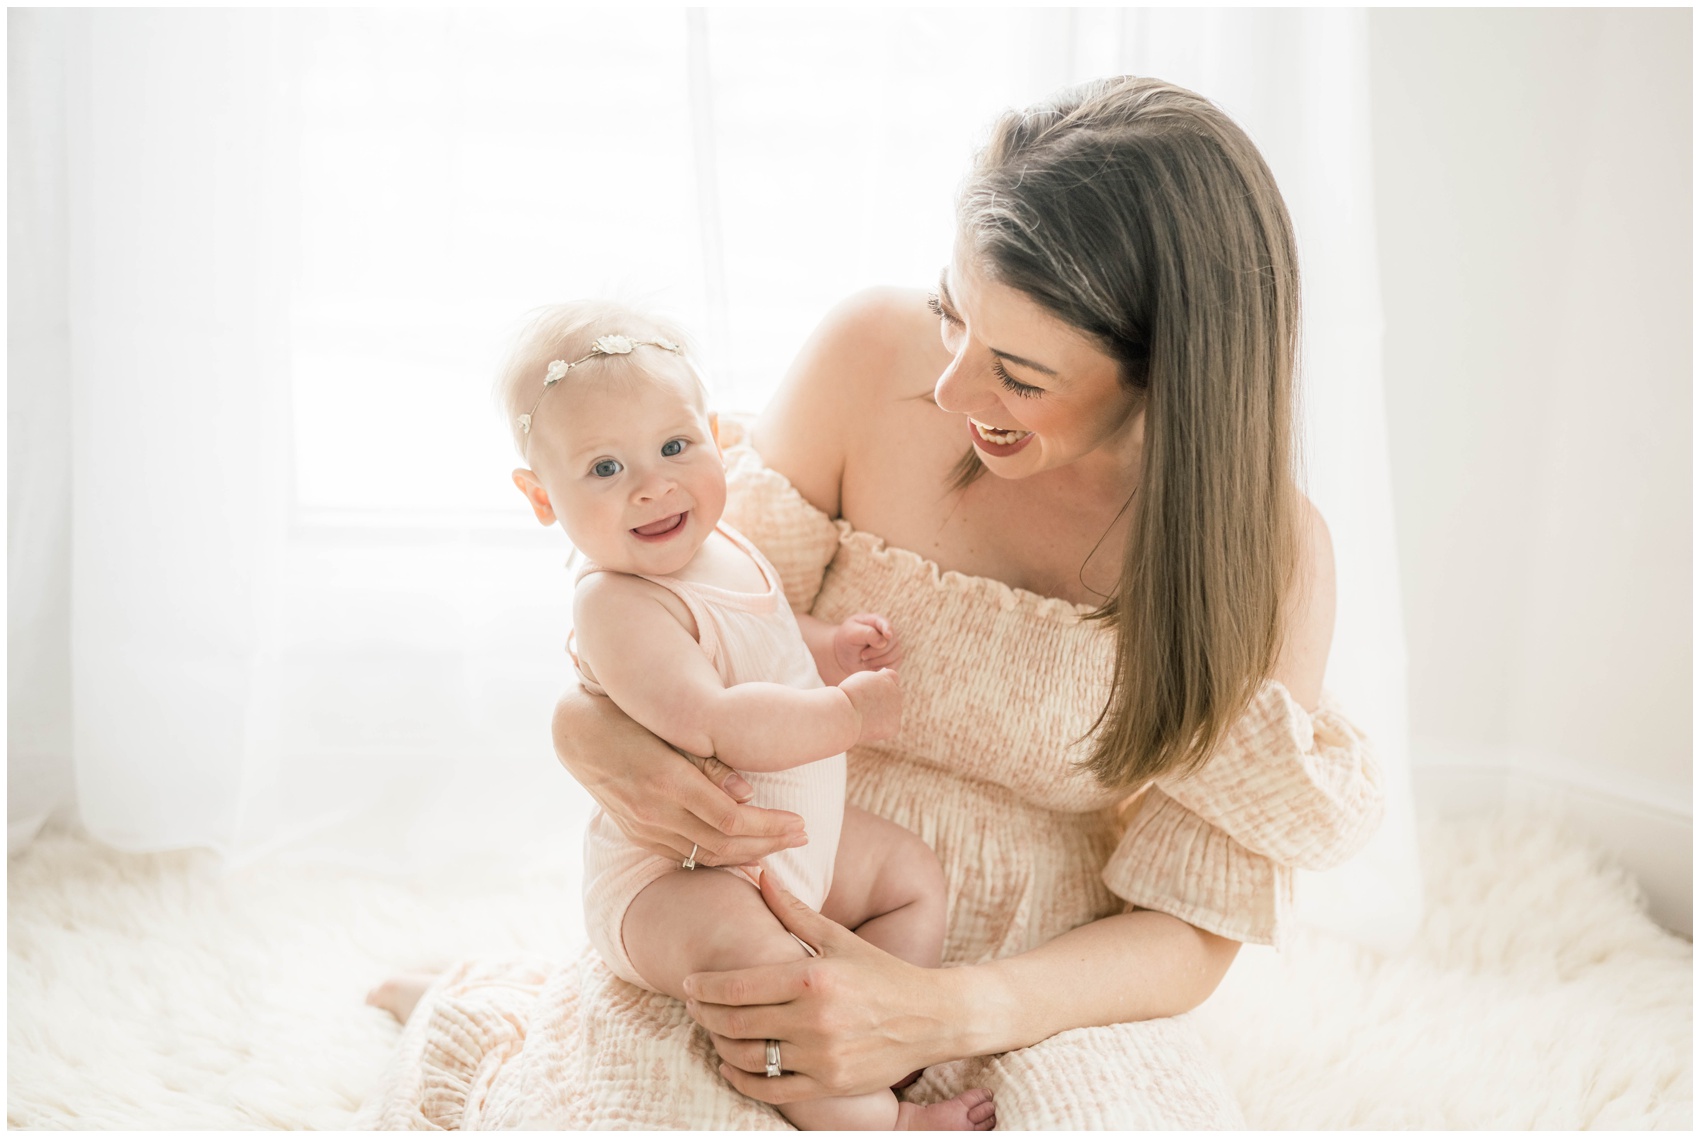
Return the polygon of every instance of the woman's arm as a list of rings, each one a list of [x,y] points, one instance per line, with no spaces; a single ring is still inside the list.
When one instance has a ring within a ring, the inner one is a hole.
[[[769,879],[763,879],[763,895],[787,928],[819,951],[819,957],[781,966],[687,977],[688,1012],[712,1034],[726,1077],[742,1093],[772,1104],[865,1092],[889,1085],[911,1070],[972,1055],[992,1054],[1031,1045],[1063,1030],[1174,1015],[1194,1008],[1212,993],[1237,953],[1238,943],[1205,933],[1169,915],[1143,910],[1112,917],[1070,931],[1027,953],[979,965],[930,971],[892,957],[803,905]],[[780,1039],[787,1076],[766,1079],[764,1045],[766,1039]]]
[[[1078,927],[1029,952],[978,966],[963,981],[966,999],[978,1010],[968,1015],[968,1054],[992,1054],[1027,1045],[1067,1029],[1169,1017],[1193,1010],[1214,992],[1238,953],[1240,943],[1209,933],[1165,913],[1137,910]]]

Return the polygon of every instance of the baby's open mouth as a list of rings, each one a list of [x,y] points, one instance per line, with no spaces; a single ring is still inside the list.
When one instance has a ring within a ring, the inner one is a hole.
[[[641,537],[652,538],[666,535],[682,526],[689,511],[685,511],[658,520],[643,526],[635,527],[631,532]]]

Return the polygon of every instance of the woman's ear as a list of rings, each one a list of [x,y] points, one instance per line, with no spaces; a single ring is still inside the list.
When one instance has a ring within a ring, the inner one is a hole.
[[[532,508],[539,523],[545,526],[554,525],[556,518],[547,491],[533,471],[525,468],[514,469],[512,476],[514,483]]]

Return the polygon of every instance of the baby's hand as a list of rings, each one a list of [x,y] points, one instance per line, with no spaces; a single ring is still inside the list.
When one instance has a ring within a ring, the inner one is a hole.
[[[901,691],[897,673],[889,668],[882,668],[876,671],[861,671],[848,676],[839,686],[846,694],[863,721],[859,742],[870,742],[889,738],[897,733],[901,716]]]
[[[902,653],[890,624],[882,615],[864,612],[851,617],[838,626],[833,635],[834,658],[840,669],[847,675],[866,670],[894,667],[900,662]]]

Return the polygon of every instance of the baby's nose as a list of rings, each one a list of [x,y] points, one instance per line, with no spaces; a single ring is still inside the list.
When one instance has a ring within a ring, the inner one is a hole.
[[[652,501],[662,498],[675,489],[676,484],[674,480],[662,472],[657,472],[642,479],[637,486],[636,495],[639,501]]]

